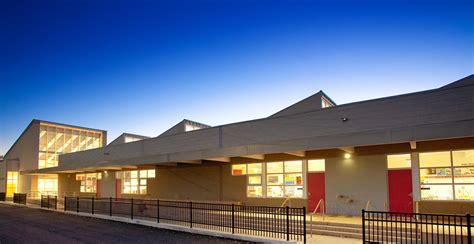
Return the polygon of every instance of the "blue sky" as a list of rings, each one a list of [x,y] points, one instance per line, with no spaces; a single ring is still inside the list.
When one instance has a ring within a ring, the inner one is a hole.
[[[212,125],[216,125],[264,117],[322,89],[339,104],[435,88],[474,73],[474,1],[341,1],[226,1],[59,1],[21,1],[9,0],[0,2],[0,18],[3,29],[0,35],[0,81],[1,85],[0,108],[0,155],[4,154],[33,118],[108,130],[110,141],[123,132],[155,136],[185,118]]]

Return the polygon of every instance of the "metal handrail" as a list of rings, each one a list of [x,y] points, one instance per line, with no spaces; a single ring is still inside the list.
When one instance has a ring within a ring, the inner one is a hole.
[[[289,202],[289,206],[291,207],[291,199],[292,198],[289,197],[285,198],[285,199],[278,209],[276,213],[279,213],[281,209],[285,206],[286,202]]]
[[[317,214],[317,210],[321,207],[321,213],[323,222],[325,218],[325,203],[324,199],[320,199],[316,207],[312,213],[310,213],[310,230],[311,228],[310,234],[311,238],[313,234],[313,215]]]

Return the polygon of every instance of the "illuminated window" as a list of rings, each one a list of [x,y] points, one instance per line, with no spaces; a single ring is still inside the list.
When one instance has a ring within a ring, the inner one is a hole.
[[[420,153],[419,156],[420,163],[420,167],[442,167],[451,166],[451,159],[450,152],[448,151],[446,152],[442,152],[424,153]]]
[[[9,197],[13,197],[13,194],[17,192],[18,190],[18,172],[10,171],[8,171],[7,174],[7,183],[6,196]]]
[[[325,108],[334,106],[330,101],[323,97],[321,99],[321,104],[322,108]]]
[[[185,130],[186,132],[191,131],[202,129],[204,127],[197,125],[189,124],[185,124]]]
[[[300,160],[296,161],[274,162],[242,164],[232,165],[232,175],[243,175],[247,174],[247,197],[258,197],[281,198],[285,197],[296,198],[303,198],[304,187],[303,184],[303,161]],[[319,171],[322,169],[324,172],[324,160],[316,160],[310,165],[314,165],[314,169]],[[263,170],[263,166],[265,166],[265,170]],[[321,167],[321,161],[323,165]]]
[[[77,181],[81,181],[80,190],[80,192],[91,193],[96,193],[97,191],[97,180],[100,180],[101,178],[101,173],[87,173],[85,174],[78,174],[76,175],[76,179]]]
[[[266,177],[267,189],[266,196],[271,197],[282,198],[280,197],[303,198],[303,177],[302,170],[303,163],[300,159],[300,161],[287,161],[283,162],[267,163],[267,173]]]
[[[38,168],[46,168],[58,166],[58,156],[62,154],[101,147],[102,143],[102,133],[97,131],[83,130],[71,127],[60,126],[51,124],[41,123],[39,137],[39,153]]]
[[[284,166],[285,164],[285,173],[298,172],[302,172],[302,161],[285,161]]]
[[[420,153],[420,173],[421,193],[422,199],[429,200],[474,200],[474,150],[465,150],[461,151],[452,151],[429,153]]]
[[[274,173],[283,173],[283,162],[271,162],[266,164],[267,168],[267,174]]]
[[[400,155],[388,155],[387,158],[387,168],[390,169],[394,169],[411,168],[411,158],[410,154],[402,154]]]
[[[453,156],[453,165],[456,166],[464,166],[462,167],[470,166],[474,166],[474,150],[465,150],[463,151],[454,151],[452,152]]]
[[[263,197],[262,175],[262,163],[254,163],[252,164],[248,164],[247,167],[247,171],[248,176],[247,179],[247,196],[249,197],[253,197],[258,198]]]
[[[245,164],[238,164],[236,165],[232,165],[232,175],[246,175],[247,173],[247,165]]]
[[[39,175],[38,178],[38,185],[37,189],[39,195],[57,195],[58,187],[58,176],[56,175]]]
[[[248,184],[251,185],[260,185],[262,184],[261,175],[253,175],[248,177]]]
[[[154,168],[149,170],[140,170],[128,171],[116,172],[116,178],[122,180],[122,193],[127,194],[147,194],[147,179],[151,178],[155,178],[156,173]]]
[[[319,159],[315,160],[308,160],[308,172],[325,172],[325,160],[323,159]]]
[[[247,196],[250,197],[260,198],[263,197],[263,190],[262,186],[248,186],[247,189]]]
[[[248,164],[247,167],[248,174],[262,174],[262,163],[251,163],[253,164]]]

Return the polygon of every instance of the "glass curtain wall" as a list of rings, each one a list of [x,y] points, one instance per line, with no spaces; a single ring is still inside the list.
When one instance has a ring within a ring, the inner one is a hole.
[[[87,130],[83,130],[71,127],[65,127],[42,123],[40,127],[39,146],[39,158],[38,167],[39,169],[59,166],[58,165],[58,156],[62,154],[97,148],[102,146],[102,133],[97,131]]]

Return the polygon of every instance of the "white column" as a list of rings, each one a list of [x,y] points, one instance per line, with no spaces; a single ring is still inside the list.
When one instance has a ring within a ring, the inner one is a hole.
[[[413,200],[414,202],[422,200],[421,199],[420,179],[419,154],[418,152],[412,152],[411,154],[411,158],[412,178],[412,188]]]

